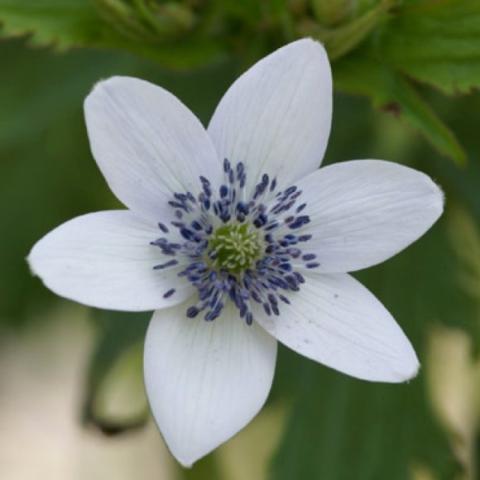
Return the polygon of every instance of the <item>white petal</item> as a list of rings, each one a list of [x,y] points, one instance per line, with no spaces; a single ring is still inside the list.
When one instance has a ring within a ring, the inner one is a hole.
[[[439,217],[443,210],[443,194],[436,184],[426,175],[416,170],[390,162],[375,160],[358,160],[340,163],[325,167],[296,183],[303,193],[299,200],[308,204],[303,213],[308,214],[312,222],[302,229],[301,234],[312,234],[313,238],[303,246],[306,252],[315,253],[320,264],[319,271],[331,273],[354,271],[380,263],[401,251],[425,233]]]
[[[87,305],[106,309],[132,311],[146,311],[177,304],[192,295],[193,289],[188,283],[177,276],[179,267],[162,270],[153,270],[154,266],[173,259],[162,254],[158,247],[151,246],[150,242],[160,237],[159,231],[145,223],[129,211],[103,211],[80,216],[59,226],[36,243],[27,259],[33,272],[39,276],[47,287],[59,295]],[[173,287],[176,293],[166,299],[162,296]]]
[[[318,168],[322,160],[330,131],[332,104],[332,91],[331,70],[325,50],[321,44],[310,39],[304,39],[286,45],[258,62],[240,77],[229,89],[219,104],[208,127],[208,132],[211,136],[221,158],[226,157],[234,163],[242,161],[247,165],[247,186],[251,187],[257,183],[262,172],[277,177],[280,184],[291,183]]]
[[[279,317],[270,317],[260,310],[255,313],[256,320],[271,334],[287,346],[305,356],[344,373],[364,380],[388,382],[401,382],[409,379],[416,375],[419,364],[413,348],[403,332],[392,317],[379,301],[364,287],[357,281],[347,274],[336,274],[326,275],[312,274],[306,278],[306,283],[302,285],[300,291],[289,296],[291,304],[287,305],[282,302]]]
[[[85,115],[92,152],[111,189],[123,203],[138,214],[156,222],[160,219],[158,210],[171,199],[172,192],[198,191],[200,187],[199,176],[207,172],[210,179],[218,183],[222,173],[221,166],[210,138],[197,118],[173,95],[159,87],[139,79],[124,77],[114,77],[97,84],[85,101]]]
[[[229,305],[223,315],[210,323],[200,318],[190,319],[185,316],[186,305],[160,311],[155,313],[148,329],[145,347],[145,379],[147,394],[155,419],[172,454],[185,466],[189,466],[227,440],[245,426],[257,413],[265,402],[271,387],[276,359],[276,341],[256,325],[248,326]]]

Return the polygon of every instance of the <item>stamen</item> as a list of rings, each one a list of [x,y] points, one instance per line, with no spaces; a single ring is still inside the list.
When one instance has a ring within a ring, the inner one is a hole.
[[[156,265],[152,268],[157,269],[164,269],[169,267],[174,266],[178,264],[178,260],[174,259],[162,264]]]
[[[171,289],[164,293],[163,298],[168,298],[172,296],[175,292],[175,289],[171,288],[173,289]]]

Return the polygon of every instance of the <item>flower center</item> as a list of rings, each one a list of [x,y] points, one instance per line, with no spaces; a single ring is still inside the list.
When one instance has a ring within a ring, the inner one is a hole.
[[[202,188],[197,197],[190,192],[174,193],[168,204],[173,209],[174,219],[167,224],[162,223],[157,224],[163,235],[150,244],[161,249],[164,259],[163,263],[153,266],[154,270],[176,269],[177,275],[186,279],[197,291],[196,303],[186,310],[187,317],[193,318],[201,313],[206,321],[212,321],[219,317],[226,303],[231,301],[238,310],[240,318],[251,324],[253,320],[254,304],[258,304],[267,315],[279,315],[281,303],[290,304],[288,296],[298,291],[305,280],[300,271],[319,267],[315,254],[306,250],[312,237],[310,233],[301,231],[310,223],[310,217],[306,214],[307,204],[300,201],[303,192],[293,185],[283,190],[277,189],[277,180],[264,173],[250,196],[247,192],[245,165],[241,162],[234,166],[225,158],[223,166],[224,182],[216,191],[209,180],[203,176],[199,178]],[[176,294],[175,287],[163,292],[164,299]],[[170,229],[176,230],[176,234],[171,236]]]
[[[216,229],[209,240],[208,246],[207,265],[210,258],[212,268],[228,271],[233,274],[238,274],[251,267],[255,261],[260,259],[261,255],[262,247],[258,232],[253,229],[250,224],[234,224],[222,226]]]

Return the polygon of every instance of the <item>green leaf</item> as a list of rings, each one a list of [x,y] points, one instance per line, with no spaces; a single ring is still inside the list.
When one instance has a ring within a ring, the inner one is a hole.
[[[387,12],[391,7],[393,2],[390,0],[383,0],[371,9],[366,11],[364,14],[341,26],[333,29],[320,30],[317,35],[318,39],[324,43],[330,58],[334,60],[344,55],[352,50],[364,40],[386,17]]]
[[[166,37],[164,38],[140,31],[128,31],[118,20],[104,18],[101,14],[101,10],[96,8],[92,0],[21,0],[0,0],[0,35],[7,37],[28,35],[32,44],[53,47],[60,50],[76,47],[89,47],[123,49],[150,59],[170,68],[183,69],[206,64],[223,57],[223,46],[210,38],[199,37],[194,35],[180,39]]]
[[[101,46],[108,46],[115,42],[119,37],[99,16],[91,1],[81,0],[0,0],[0,21],[3,26],[2,31],[3,36],[17,36],[30,34],[32,43],[39,45],[54,45],[60,49],[64,49],[68,47],[96,45]]]
[[[469,213],[467,209],[463,208],[459,205],[454,205],[454,215],[449,216],[448,232],[453,251],[459,263],[459,267],[456,277],[457,282],[463,289],[464,293],[472,298],[478,306],[478,312],[480,315],[480,231],[475,221],[474,216]],[[480,316],[475,323],[471,333],[475,342],[477,353],[480,349]]]
[[[334,65],[337,87],[345,92],[358,93],[369,96],[376,106],[397,114],[422,134],[440,152],[453,159],[459,164],[465,163],[466,156],[455,136],[421,97],[407,77],[433,86],[447,94],[466,93],[480,86],[480,3],[467,0],[406,0],[397,8],[390,11],[389,20],[383,23],[362,47]]]
[[[469,0],[416,0],[403,7],[398,15],[394,16],[375,40],[375,47],[378,57],[383,59],[390,65],[415,79],[436,87],[448,94],[465,93],[480,86],[480,2]]]
[[[411,83],[399,73],[393,70],[383,63],[361,52],[354,56],[349,56],[342,59],[334,65],[334,77],[335,87],[347,93],[366,95],[372,100],[374,106],[401,118],[420,133],[441,153],[453,159],[459,164],[464,164],[467,156],[453,133],[441,120],[419,94]]]

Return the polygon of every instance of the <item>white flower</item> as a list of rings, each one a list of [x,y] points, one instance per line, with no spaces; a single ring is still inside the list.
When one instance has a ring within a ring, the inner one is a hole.
[[[331,123],[332,91],[330,66],[322,45],[305,38],[285,46],[257,63],[234,83],[219,103],[207,130],[179,100],[161,88],[136,78],[116,77],[99,83],[85,101],[85,113],[92,152],[112,191],[129,209],[98,212],[80,216],[56,228],[35,245],[28,259],[32,269],[57,294],[94,307],[132,311],[155,310],[145,343],[145,384],[153,414],[173,455],[187,467],[243,428],[261,408],[269,393],[275,368],[277,340],[306,357],[355,377],[371,381],[402,382],[414,376],[419,368],[416,354],[403,332],[379,301],[348,273],[380,263],[406,247],[429,229],[443,211],[443,194],[428,176],[405,166],[378,160],[349,161],[317,170],[325,151]]]

